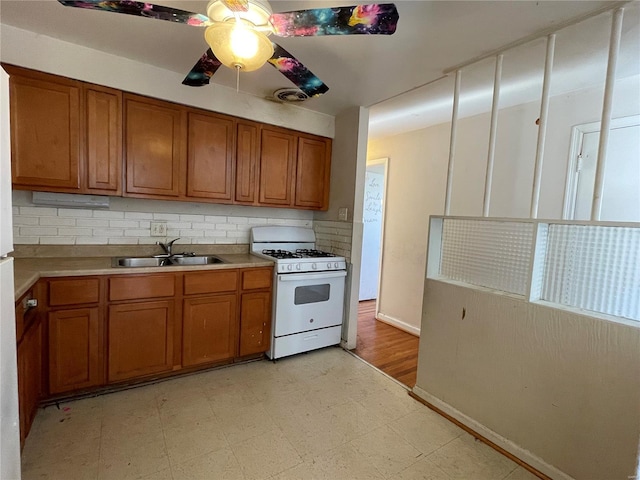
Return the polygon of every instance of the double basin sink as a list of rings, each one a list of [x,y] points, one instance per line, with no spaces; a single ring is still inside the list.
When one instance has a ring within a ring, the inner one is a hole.
[[[173,255],[169,256],[147,257],[125,257],[113,258],[112,263],[112,267],[154,267],[177,266],[207,265],[224,263],[224,261],[213,255],[202,256],[188,255]]]

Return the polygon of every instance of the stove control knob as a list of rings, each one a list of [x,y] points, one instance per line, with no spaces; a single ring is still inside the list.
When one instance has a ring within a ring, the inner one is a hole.
[[[291,271],[293,267],[291,264],[287,266],[287,268],[290,272]]]
[[[327,268],[330,269],[331,269],[332,265],[330,262],[328,263],[327,264]]]
[[[336,269],[339,268],[339,264],[337,263],[338,262],[334,263],[334,266]]]
[[[314,262],[312,265],[312,269],[315,270],[317,269],[317,266]]]
[[[297,264],[296,267],[297,270],[301,270],[301,265],[299,264]]]

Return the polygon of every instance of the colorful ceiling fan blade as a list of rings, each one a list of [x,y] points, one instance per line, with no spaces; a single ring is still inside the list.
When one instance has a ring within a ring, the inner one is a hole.
[[[193,26],[207,26],[211,24],[210,19],[205,15],[153,4],[144,2],[130,1],[76,0],[58,0],[63,6],[87,9],[98,10],[151,18],[186,24]]]
[[[273,42],[274,53],[268,61],[273,66],[292,82],[309,97],[314,97],[326,93],[329,89],[323,82],[310,71],[305,66],[282,47]]]
[[[249,0],[220,0],[230,11],[235,12],[247,12],[249,9]]]
[[[209,84],[209,80],[212,76],[222,64],[214,55],[211,49],[208,49],[202,56],[187,75],[183,81],[182,84],[195,87],[202,86]]]
[[[375,35],[392,35],[395,31],[399,17],[395,4],[379,4],[361,5],[342,7],[313,9],[272,14],[271,21],[275,29],[275,34],[282,37],[301,36],[342,35],[364,34]]]

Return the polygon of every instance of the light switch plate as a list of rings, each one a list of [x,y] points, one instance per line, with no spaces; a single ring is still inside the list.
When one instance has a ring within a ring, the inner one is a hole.
[[[338,215],[338,219],[341,221],[347,221],[348,219],[348,208],[346,207],[341,207],[343,208],[339,208]]]
[[[153,236],[163,236],[163,237],[167,235],[167,226],[166,222],[151,222],[150,227],[151,225],[151,231],[150,235]]]

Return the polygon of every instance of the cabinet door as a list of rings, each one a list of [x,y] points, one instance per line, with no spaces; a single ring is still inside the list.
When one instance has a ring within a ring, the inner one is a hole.
[[[237,126],[236,149],[235,199],[235,203],[248,204],[252,204],[256,203],[256,183],[258,167],[259,149],[259,125],[253,123],[239,122]]]
[[[248,355],[267,351],[270,347],[271,325],[271,296],[270,292],[243,293],[241,301],[241,322],[240,345],[240,356]]]
[[[78,193],[80,186],[79,160],[80,156],[80,87],[76,82],[60,80],[60,83],[48,80],[49,76],[34,74],[33,78],[11,75],[10,81],[11,142],[12,156],[12,179],[15,187],[41,190]]]
[[[169,197],[179,197],[181,188],[180,173],[184,148],[185,124],[183,108],[167,103],[125,95],[126,163],[126,193],[133,194]]]
[[[122,133],[122,93],[119,91],[92,85],[84,85],[85,111],[85,153],[86,175],[86,190],[91,193],[101,193],[109,195],[121,195]]]
[[[330,178],[331,144],[329,139],[313,139],[301,136],[298,141],[297,165],[296,172],[295,206],[318,209],[328,209],[329,188]]]
[[[194,197],[212,199],[231,202],[232,198],[234,121],[230,118],[217,115],[207,115],[190,112],[188,118],[187,196]]]
[[[294,134],[278,130],[263,128],[261,138],[260,175],[259,203],[267,205],[289,206],[293,204],[293,193],[296,150],[296,138]]]
[[[36,413],[39,401],[42,395],[42,328],[40,322],[36,321],[28,330],[24,335],[22,342],[18,346],[17,358],[18,368],[18,380],[21,441],[22,445],[27,436]]]
[[[183,366],[191,366],[230,359],[235,356],[236,334],[236,295],[218,295],[206,297],[185,299],[183,311]]]
[[[100,379],[99,322],[98,307],[91,308],[75,309],[50,312],[48,321],[49,333],[49,383],[50,393],[54,394],[100,385]]]
[[[173,366],[174,305],[172,301],[162,301],[115,305],[109,306],[108,325],[108,379],[110,383],[153,374],[171,371]]]

